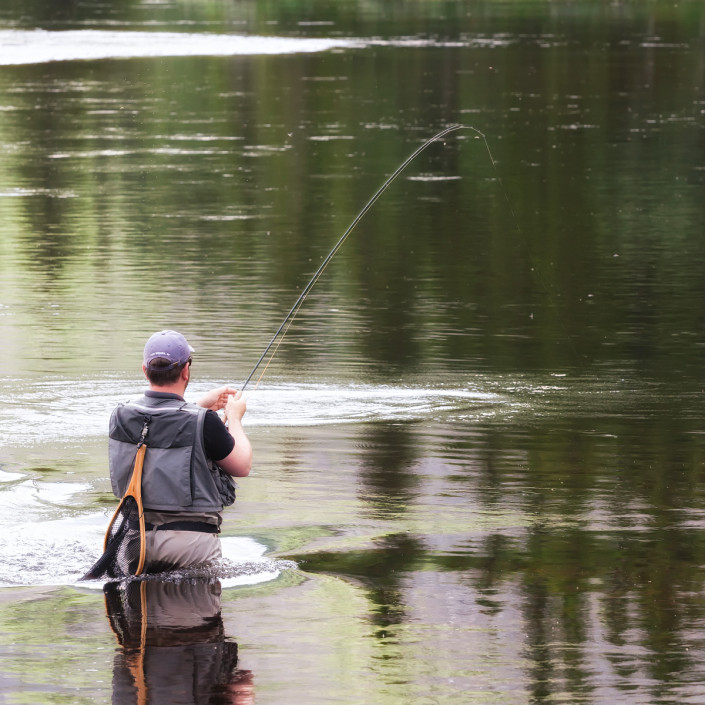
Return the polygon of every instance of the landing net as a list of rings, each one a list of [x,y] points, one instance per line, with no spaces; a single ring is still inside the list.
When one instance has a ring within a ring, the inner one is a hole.
[[[140,525],[139,521],[140,511],[138,504],[135,498],[131,496],[125,496],[109,529],[106,537],[104,553],[86,574],[82,578],[82,580],[95,580],[118,579],[136,575],[138,566],[140,562],[141,550]]]

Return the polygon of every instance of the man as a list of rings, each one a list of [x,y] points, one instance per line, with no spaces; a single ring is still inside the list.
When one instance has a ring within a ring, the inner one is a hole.
[[[111,483],[116,496],[122,497],[130,477],[139,439],[143,437],[147,446],[142,477],[142,496],[146,533],[146,558],[144,572],[156,572],[208,563],[221,557],[219,534],[223,508],[234,501],[234,489],[230,477],[246,477],[251,470],[252,448],[240,422],[247,408],[240,391],[224,386],[208,392],[195,404],[185,402],[184,394],[189,382],[193,350],[182,334],[172,330],[164,330],[151,336],[144,347],[143,370],[150,387],[139,401],[119,405],[111,415],[109,451]],[[218,410],[223,410],[227,427],[217,414]]]

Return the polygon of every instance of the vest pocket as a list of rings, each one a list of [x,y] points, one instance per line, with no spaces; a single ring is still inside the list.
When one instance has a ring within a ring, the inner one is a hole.
[[[156,448],[148,446],[144,463],[142,486],[142,497],[145,508],[189,507],[192,503],[191,476],[191,464],[192,448],[188,446],[173,448]]]
[[[210,467],[211,474],[221,502],[223,506],[230,506],[235,502],[236,496],[236,486],[232,477],[216,464],[211,464]]]
[[[122,499],[129,483],[134,465],[135,449],[135,444],[115,440],[111,438],[109,444],[110,479],[113,492],[118,499]],[[125,460],[130,457],[130,461]]]

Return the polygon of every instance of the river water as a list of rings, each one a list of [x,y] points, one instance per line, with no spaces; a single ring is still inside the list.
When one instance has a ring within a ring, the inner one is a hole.
[[[705,468],[702,367],[705,354],[705,130],[705,6],[700,2],[536,2],[222,2],[187,0],[63,3],[10,1],[0,9],[0,703],[297,703],[700,703],[705,701]],[[306,283],[375,190],[425,140],[455,122],[475,128],[450,133],[414,160],[360,222],[313,288],[259,383],[248,385],[246,426],[256,454],[253,475],[239,482],[237,503],[224,514],[224,562],[216,575],[172,575],[112,588],[77,581],[101,551],[103,531],[116,504],[107,479],[106,423],[113,405],[141,393],[141,349],[151,332],[170,326],[184,332],[196,349],[189,399],[220,383],[241,385]]]

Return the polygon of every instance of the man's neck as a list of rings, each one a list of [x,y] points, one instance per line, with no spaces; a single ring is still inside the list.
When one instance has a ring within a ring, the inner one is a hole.
[[[161,393],[166,393],[175,394],[183,398],[186,389],[185,385],[181,384],[175,384],[163,386],[158,386],[151,384],[149,386],[150,391]]]

